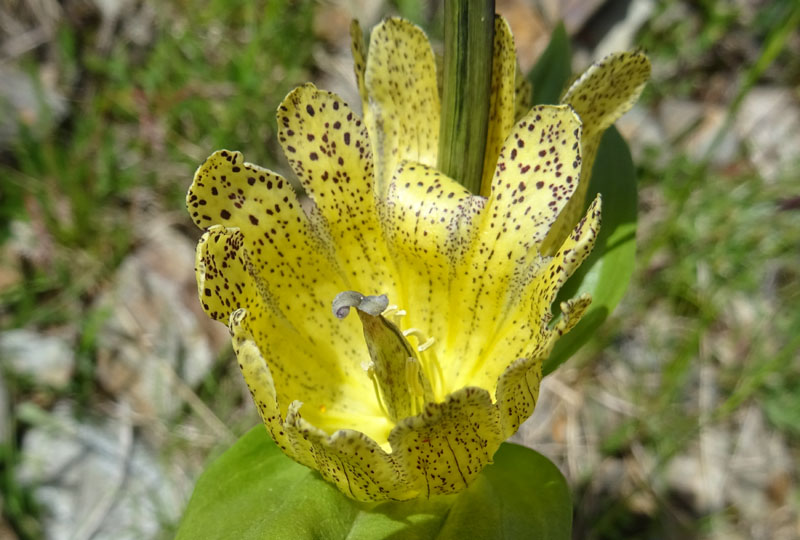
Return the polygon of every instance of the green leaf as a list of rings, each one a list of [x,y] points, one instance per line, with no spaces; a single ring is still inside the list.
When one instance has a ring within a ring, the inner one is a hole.
[[[459,494],[412,501],[375,504],[358,503],[347,498],[315,472],[289,459],[277,448],[261,425],[250,431],[207,468],[198,481],[177,535],[177,539],[345,539],[351,540],[382,538],[405,539],[495,538],[502,539],[527,538],[563,540],[570,538],[572,513],[569,491],[564,478],[552,463],[535,451],[513,444],[503,444],[494,457],[494,464],[487,466],[470,488]]]
[[[559,23],[552,33],[550,42],[531,71],[529,72],[528,77],[533,86],[533,104],[558,104],[562,91],[571,75],[571,49],[569,39],[563,23]]]
[[[545,375],[551,372],[579,349],[593,334],[618,304],[627,288],[633,271],[636,251],[637,191],[635,171],[628,145],[612,125],[603,136],[595,163],[587,197],[587,208],[598,192],[602,194],[602,221],[601,230],[592,253],[560,291],[556,304],[585,292],[592,294],[592,303],[580,322],[567,334],[559,339],[543,369]]]

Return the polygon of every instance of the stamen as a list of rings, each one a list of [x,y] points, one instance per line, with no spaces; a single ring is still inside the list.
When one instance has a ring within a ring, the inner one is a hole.
[[[409,358],[406,365],[406,377],[409,388],[414,395],[414,414],[418,414],[422,409],[424,398],[424,389],[421,384],[419,374],[420,364],[412,358]]]
[[[399,327],[401,323],[401,318],[407,314],[405,310],[402,310],[398,309],[397,311],[392,314],[392,321],[395,325]]]
[[[435,342],[436,341],[434,337],[430,337],[430,338],[418,346],[417,349],[419,352],[423,352],[432,346]]]
[[[368,366],[367,373],[373,384],[374,393],[375,393],[378,404],[382,412],[386,417],[390,417],[384,404],[382,394],[379,386],[379,382],[377,377],[373,365]]]
[[[387,307],[381,314],[384,317],[389,317],[393,315],[398,309],[398,305],[392,304],[388,306]]]
[[[391,304],[385,309],[381,315],[386,318],[390,318],[393,323],[397,326],[401,325],[400,324],[400,318],[407,314],[405,310],[400,310],[398,306],[394,304]]]

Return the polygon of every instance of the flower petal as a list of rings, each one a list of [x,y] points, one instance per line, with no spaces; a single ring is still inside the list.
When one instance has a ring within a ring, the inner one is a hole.
[[[475,365],[473,370],[466,374],[471,384],[486,388],[492,388],[511,360],[521,358],[533,358],[549,354],[549,350],[541,349],[542,344],[550,340],[550,331],[547,326],[552,317],[551,306],[560,288],[591,252],[599,230],[601,211],[599,195],[583,219],[554,257],[542,260],[530,282],[519,292],[520,300],[509,312],[504,323],[487,342],[484,363]]]
[[[270,369],[260,352],[249,330],[245,327],[247,315],[247,310],[239,309],[231,314],[229,327],[232,335],[233,346],[242,374],[261,417],[272,438],[281,449],[292,456],[292,451],[289,439],[282,425],[282,417],[277,394]]]
[[[290,404],[284,415],[279,407],[271,370],[247,325],[247,313],[242,309],[231,316],[231,329],[235,351],[247,383],[268,431],[285,453],[297,461],[316,470],[348,496],[361,501],[373,501],[389,499],[404,500],[424,495],[455,493],[469,485],[490,460],[503,440],[500,416],[487,391],[479,388],[464,388],[448,396],[443,403],[429,403],[422,414],[404,419],[388,434],[392,452],[388,453],[368,433],[378,429],[339,430],[330,435],[317,427],[316,419],[309,419],[306,411],[314,409],[297,401]]]
[[[504,439],[515,433],[520,424],[532,415],[536,403],[542,378],[542,362],[547,358],[557,337],[566,333],[577,323],[592,300],[587,294],[562,304],[562,318],[555,329],[546,331],[547,337],[535,351],[526,357],[517,359],[503,371],[497,382],[496,398]]]
[[[489,197],[491,189],[491,183],[500,150],[515,121],[515,93],[516,59],[514,41],[508,22],[501,16],[495,15],[490,101],[487,134],[480,194],[485,197]]]
[[[449,347],[449,340],[458,338],[447,331],[459,329],[450,319],[454,298],[461,294],[457,277],[458,268],[463,264],[464,258],[472,249],[485,200],[472,194],[457,182],[434,169],[418,163],[403,162],[396,171],[387,194],[385,218],[383,222],[388,242],[397,261],[405,295],[397,303],[408,312],[403,320],[404,326],[418,328],[428,337],[437,339],[434,348]],[[436,392],[438,400],[444,397],[444,393]],[[442,349],[444,357],[450,356]]]
[[[462,490],[470,484],[486,464],[490,463],[495,452],[504,439],[501,432],[498,412],[491,400],[489,392],[480,388],[468,387],[459,390],[447,396],[444,402],[427,404],[423,414],[405,419],[394,428],[389,437],[394,457],[403,468],[416,474],[415,485],[424,495],[455,493]]]
[[[464,385],[483,368],[491,344],[515,307],[524,299],[523,292],[540,267],[538,246],[576,186],[580,169],[580,122],[569,106],[537,106],[514,127],[500,153],[490,199],[484,212],[479,235],[459,283],[460,291],[452,313],[461,318],[450,321],[462,337],[459,351],[454,351],[454,358],[472,358],[473,364],[462,362],[450,367],[454,370],[444,376],[457,388]]]
[[[562,98],[562,103],[571,104],[583,122],[584,132],[581,145],[583,160],[581,179],[573,197],[569,202],[557,221],[541,250],[548,255],[554,253],[582,214],[596,154],[604,131],[631,108],[638,99],[650,75],[651,67],[648,58],[641,52],[624,52],[609,55],[592,65],[571,85]]]
[[[599,193],[590,206],[585,215],[560,247],[558,251],[550,260],[547,268],[542,273],[542,280],[537,280],[533,296],[539,302],[533,308],[536,313],[542,313],[549,312],[549,308],[563,284],[567,281],[592,251],[601,225],[601,214],[602,198]]]
[[[214,225],[201,237],[196,250],[195,269],[200,301],[208,316],[218,321],[227,322],[232,311],[243,305],[258,301],[260,297],[252,286],[252,280],[247,269],[244,250],[242,249],[243,237],[239,229],[227,229],[220,225]]]
[[[503,437],[509,437],[514,434],[522,423],[530,417],[534,410],[538,398],[540,385],[542,378],[542,364],[546,357],[546,351],[539,351],[539,353],[525,358],[519,358],[509,365],[498,380],[496,393],[497,407],[500,414]]]
[[[276,173],[244,161],[242,153],[223,150],[214,153],[198,168],[187,196],[187,202],[197,226],[206,228],[216,224],[239,231],[255,274],[270,283],[273,308],[282,312],[295,324],[302,328],[311,304],[320,305],[325,321],[313,321],[313,329],[320,323],[335,326],[335,319],[327,316],[327,309],[334,296],[341,290],[346,281],[337,273],[331,273],[326,280],[319,280],[318,269],[322,266],[332,266],[330,249],[320,242],[311,228],[290,184]],[[245,306],[245,302],[237,301],[228,306],[228,312],[220,318],[227,321],[229,312]]]
[[[335,252],[334,259],[346,285],[338,290],[358,290],[368,294],[385,294],[396,297],[396,281],[393,265],[380,230],[373,190],[373,164],[366,129],[361,121],[339,97],[331,93],[317,90],[312,84],[306,84],[290,93],[278,109],[279,138],[290,164],[315,206],[311,214],[314,232],[324,245],[332,246]],[[317,272],[326,265],[317,266]]]
[[[423,31],[408,21],[394,18],[382,22],[372,30],[366,66],[365,83],[369,98],[368,112],[364,112],[375,157],[376,193],[382,196],[386,189],[396,166],[401,160],[411,160],[435,167],[437,159],[440,115],[440,100],[437,88],[435,61],[430,45]]]
[[[335,484],[342,491],[357,500],[370,501],[390,498],[401,499],[413,498],[418,493],[410,489],[405,472],[397,467],[392,459],[377,443],[364,433],[377,432],[389,426],[371,426],[368,418],[362,418],[363,425],[358,427],[360,431],[346,430],[336,431],[331,437],[301,416],[300,409],[307,411],[313,409],[296,401],[289,406],[286,413],[282,414],[279,407],[271,371],[247,326],[247,314],[243,309],[234,313],[231,318],[231,329],[234,347],[242,372],[262,418],[271,436],[285,453],[300,463],[317,470],[329,481]]]
[[[605,130],[633,106],[650,76],[651,67],[647,56],[640,52],[624,52],[609,55],[592,65],[571,85],[562,98],[562,103],[572,105],[583,122],[585,136],[590,137]]]
[[[581,136],[581,122],[570,106],[543,106],[534,107],[513,129],[500,152],[495,173],[484,230],[497,237],[493,245],[507,259],[515,260],[539,245],[578,184],[581,164],[580,144]],[[512,250],[499,249],[506,247]]]

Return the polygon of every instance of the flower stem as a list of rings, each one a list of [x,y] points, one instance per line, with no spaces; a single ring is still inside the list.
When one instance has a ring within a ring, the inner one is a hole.
[[[490,101],[494,30],[494,0],[445,0],[444,39],[445,43],[443,88],[438,159],[438,168],[476,194],[480,193],[480,188],[487,132]]]

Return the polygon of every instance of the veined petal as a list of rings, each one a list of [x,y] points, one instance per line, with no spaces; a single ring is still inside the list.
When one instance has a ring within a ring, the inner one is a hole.
[[[340,430],[330,435],[319,429],[300,415],[300,403],[296,402],[291,408],[284,424],[284,428],[292,441],[295,457],[298,461],[319,471],[324,478],[335,485],[344,493],[356,500],[367,502],[387,499],[406,500],[418,496],[419,492],[411,486],[406,471],[399,467],[391,455],[386,452],[372,439],[364,434],[362,430]]]
[[[363,424],[357,426],[359,431],[349,430],[337,430],[331,436],[301,416],[300,410],[309,411],[314,409],[297,401],[292,402],[284,414],[279,407],[271,370],[247,326],[247,314],[243,309],[232,314],[230,327],[233,337],[233,344],[242,372],[262,418],[271,436],[285,453],[300,463],[315,469],[342,491],[357,500],[365,501],[413,498],[418,493],[410,488],[406,473],[395,464],[391,457],[367,434],[388,431],[388,423],[384,417],[385,426],[370,425],[369,418],[361,418]]]
[[[457,182],[434,169],[418,163],[403,162],[396,171],[386,198],[386,216],[383,222],[389,244],[397,261],[405,293],[404,298],[395,302],[408,313],[403,318],[404,327],[419,328],[426,337],[435,339],[434,350],[445,356],[452,345],[447,342],[453,299],[462,293],[456,282],[458,269],[462,266],[465,256],[472,251],[485,200],[472,194]],[[445,395],[439,392],[437,396],[440,400]]]
[[[493,54],[488,125],[480,194],[485,197],[489,197],[491,189],[491,184],[500,150],[515,121],[515,93],[516,59],[514,41],[508,22],[501,16],[495,15]]]
[[[335,261],[345,279],[346,286],[339,290],[359,290],[369,294],[385,294],[396,297],[396,280],[393,265],[381,233],[373,190],[373,171],[372,156],[365,126],[350,108],[334,94],[317,90],[312,84],[306,84],[290,93],[278,109],[279,138],[290,164],[316,207],[311,215],[315,233],[325,245],[333,246]]]
[[[423,414],[403,420],[392,431],[389,438],[395,459],[407,470],[415,472],[414,485],[423,495],[442,494],[458,492],[470,484],[492,457],[504,438],[501,431],[498,412],[492,401],[488,391],[480,388],[466,387],[448,395],[443,403],[429,403]]]
[[[540,385],[542,378],[542,363],[547,357],[542,351],[537,354],[524,358],[519,358],[509,365],[498,380],[496,392],[497,408],[500,414],[503,437],[509,437],[515,433],[519,427],[533,412],[538,398]]]
[[[583,210],[594,163],[600,141],[605,130],[630,109],[638,99],[650,75],[651,67],[648,58],[641,52],[612,53],[591,66],[568,88],[562,99],[562,103],[569,104],[573,107],[583,123],[584,131],[581,145],[583,164],[581,179],[574,196],[569,202],[557,221],[543,246],[542,252],[552,254],[557,249],[579,218]]]
[[[474,363],[459,363],[451,366],[452,372],[444,374],[457,388],[481,370],[490,346],[502,326],[523,298],[522,293],[538,269],[538,246],[577,185],[580,168],[580,122],[569,106],[538,106],[514,127],[500,153],[490,199],[484,212],[479,234],[458,285],[461,290],[450,329],[457,333],[461,348],[454,354],[455,358],[470,358]]]
[[[430,45],[423,31],[408,21],[391,17],[372,30],[366,66],[365,83],[368,96],[368,105],[364,113],[375,157],[375,189],[379,196],[383,195],[398,163],[403,160],[415,161],[432,166],[436,165],[438,148],[440,113],[440,100],[437,88],[435,61]]]

